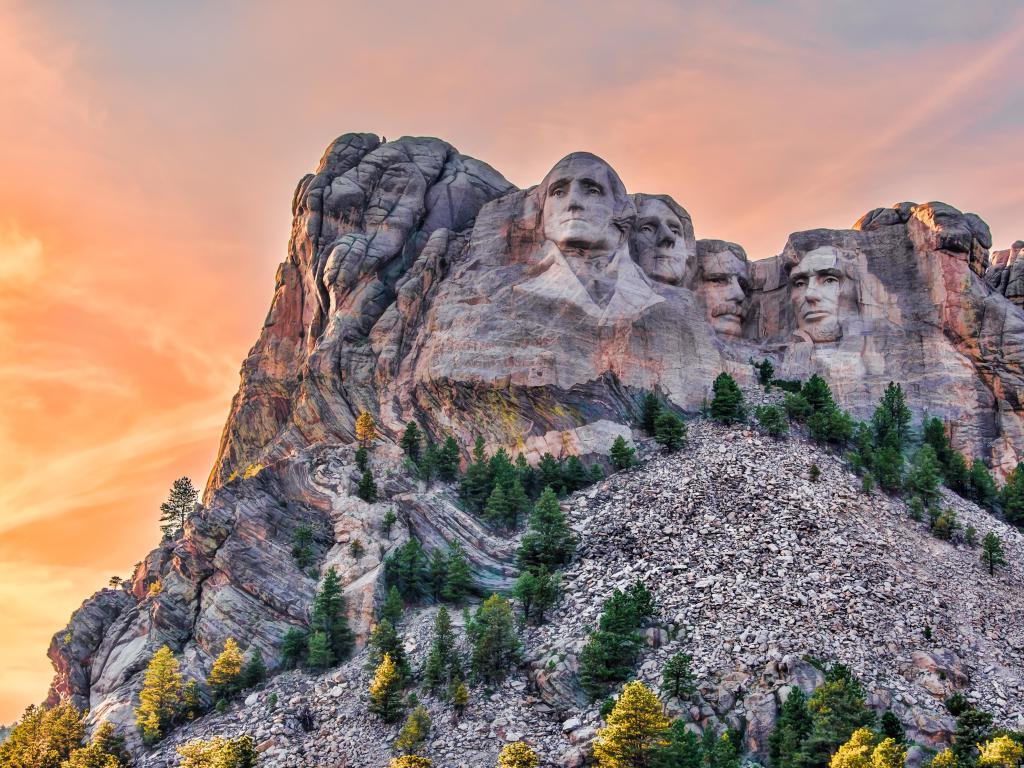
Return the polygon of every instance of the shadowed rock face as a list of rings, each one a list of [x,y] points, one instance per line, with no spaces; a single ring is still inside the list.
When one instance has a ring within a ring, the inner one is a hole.
[[[689,214],[667,195],[630,195],[613,169],[595,156],[579,152],[560,161],[537,188],[515,189],[495,170],[434,138],[405,138],[385,144],[371,134],[348,134],[335,141],[294,192],[292,232],[263,330],[244,364],[203,503],[177,540],[166,542],[146,558],[126,591],[98,593],[55,638],[50,650],[57,672],[53,693],[89,705],[93,717],[128,724],[144,666],[160,644],[171,645],[189,676],[203,677],[228,636],[260,649],[272,668],[287,628],[306,623],[318,579],[333,564],[343,576],[352,626],[365,639],[381,592],[382,558],[413,534],[433,548],[459,540],[484,588],[507,587],[513,575],[513,544],[485,529],[443,490],[425,488],[406,474],[395,441],[407,421],[416,420],[435,441],[452,433],[464,447],[483,435],[491,451],[503,446],[537,460],[542,453],[604,455],[617,435],[628,437],[644,390],[656,390],[680,410],[697,410],[722,369],[750,383],[749,357],[771,358],[785,379],[825,374],[843,406],[867,417],[889,381],[900,381],[915,412],[944,418],[958,447],[1005,473],[1024,455],[1024,281],[1019,243],[989,264],[990,233],[982,220],[941,203],[904,203],[867,213],[850,230],[814,230],[792,234],[780,255],[749,263],[740,245],[695,238]],[[374,414],[383,436],[371,456],[383,502],[368,505],[355,497],[354,420],[363,408]],[[291,535],[301,523],[315,528],[316,569],[302,573],[291,556]],[[400,521],[386,537],[380,523],[390,506]]]

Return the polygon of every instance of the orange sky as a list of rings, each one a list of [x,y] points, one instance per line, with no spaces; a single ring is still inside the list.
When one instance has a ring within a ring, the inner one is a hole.
[[[869,208],[904,200],[943,200],[988,220],[998,248],[1024,236],[1024,85],[1024,18],[1011,2],[974,3],[964,11],[938,3],[810,3],[561,2],[520,4],[499,14],[474,3],[389,2],[389,18],[371,16],[367,4],[173,3],[96,2],[77,4],[0,3],[0,402],[0,607],[7,631],[0,633],[0,723],[14,720],[28,703],[42,699],[51,673],[43,651],[77,604],[114,574],[124,575],[158,540],[158,507],[174,478],[187,473],[200,486],[208,473],[244,355],[257,336],[271,296],[276,265],[284,257],[293,187],[335,135],[348,131],[441,136],[524,186],[537,182],[554,161],[573,149],[595,151],[615,165],[630,190],[671,194],[693,214],[697,236],[735,240],[757,259],[778,252],[790,230],[847,226]]]

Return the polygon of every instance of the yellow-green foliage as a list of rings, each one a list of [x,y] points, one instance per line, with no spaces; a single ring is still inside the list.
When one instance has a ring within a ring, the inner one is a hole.
[[[15,768],[59,768],[74,750],[81,746],[85,733],[81,714],[71,703],[63,702],[49,709],[41,707],[29,706],[18,723],[13,728],[7,739],[0,746],[0,766]]]
[[[395,747],[400,751],[409,754],[416,752],[428,736],[431,726],[431,720],[428,711],[420,704],[413,711],[407,719],[395,743]]]
[[[389,768],[432,768],[433,764],[429,758],[413,755],[405,755],[400,757],[394,758],[389,762]]]
[[[955,754],[952,750],[947,748],[935,756],[928,764],[930,768],[958,768],[958,762]]]
[[[1024,762],[1024,746],[1004,734],[995,738],[980,746],[980,754],[977,765],[982,768],[1019,768]]]
[[[103,722],[89,744],[73,751],[66,762],[62,764],[62,768],[123,768],[124,764],[120,758],[124,754],[123,741],[115,733],[113,726],[110,722]]]
[[[612,711],[607,718],[607,726],[599,731],[593,747],[593,754],[599,768],[631,768],[635,766],[648,764],[650,750],[666,745],[665,733],[671,722],[664,714],[661,703],[655,694],[641,682],[635,681],[626,684]]]
[[[506,745],[502,750],[498,758],[497,768],[538,768],[539,762],[537,754],[524,742],[518,741]]]
[[[370,711],[379,716],[386,722],[392,722],[399,717],[402,709],[401,698],[402,681],[396,666],[389,653],[385,653],[381,662],[377,667],[374,678],[369,688],[370,704]]]
[[[158,579],[149,585],[149,587],[146,594],[150,597],[154,597],[160,595],[162,591],[162,582]]]
[[[140,693],[140,705],[136,710],[136,723],[140,730],[143,740],[148,744],[156,743],[167,734],[182,702],[184,685],[177,660],[168,646],[164,645],[154,654],[146,670],[143,687]]]
[[[206,683],[222,698],[227,698],[231,696],[237,686],[243,664],[243,655],[237,643],[233,638],[229,637],[225,642],[224,649],[214,662]]]
[[[194,740],[176,748],[177,754],[182,758],[178,768],[251,768],[256,765],[256,753],[252,737],[245,735],[231,739],[215,738],[208,741]]]
[[[892,737],[879,741],[879,737],[867,728],[859,728],[853,733],[848,741],[838,749],[831,759],[830,768],[903,768],[906,752]]]
[[[248,479],[254,477],[260,473],[265,467],[265,465],[261,463],[251,463],[242,471],[242,479]]]

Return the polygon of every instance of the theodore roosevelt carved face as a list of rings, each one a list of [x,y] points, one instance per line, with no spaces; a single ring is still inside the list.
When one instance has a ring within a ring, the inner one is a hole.
[[[746,300],[749,291],[747,262],[742,251],[737,248],[726,247],[724,243],[700,252],[700,273],[697,289],[704,302],[707,319],[717,333],[729,336],[740,336],[747,309]]]

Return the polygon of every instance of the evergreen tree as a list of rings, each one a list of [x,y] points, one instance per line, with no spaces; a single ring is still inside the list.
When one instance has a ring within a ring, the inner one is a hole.
[[[370,703],[369,710],[386,722],[394,722],[401,716],[403,708],[402,699],[402,678],[390,655],[385,654],[377,668],[369,689]]]
[[[769,755],[771,768],[797,768],[801,763],[801,746],[812,730],[813,722],[807,706],[807,698],[799,686],[792,686],[788,695],[781,707],[779,717],[774,730],[769,739]]]
[[[508,600],[495,594],[488,598],[477,610],[467,628],[467,634],[472,644],[471,664],[474,675],[480,679],[491,683],[500,681],[506,676],[508,667],[519,660],[521,646],[515,631],[512,610]]]
[[[436,601],[440,601],[443,597],[444,588],[448,578],[448,558],[446,553],[439,548],[436,548],[430,552],[428,576],[429,591],[432,598]]]
[[[508,507],[509,519],[509,527],[514,529],[519,526],[520,519],[529,512],[531,505],[530,498],[518,476],[515,476],[512,480],[505,488],[505,495]]]
[[[252,736],[243,735],[230,739],[215,737],[208,741],[193,740],[176,748],[177,754],[182,758],[178,768],[252,768],[256,766],[258,754]]]
[[[612,711],[607,718],[607,726],[598,732],[593,748],[593,754],[598,768],[638,768],[649,765],[652,753],[668,744],[666,733],[671,723],[663,713],[660,701],[643,683],[636,681],[626,684]]]
[[[604,604],[598,630],[591,634],[579,657],[579,678],[582,687],[594,698],[601,694],[609,683],[626,679],[635,663],[641,639],[636,631],[642,620],[653,613],[653,602],[645,597],[646,587],[642,592],[635,586],[628,592],[624,593],[616,589]]]
[[[237,642],[229,636],[225,642],[223,650],[215,660],[206,681],[208,685],[212,690],[216,699],[228,701],[239,691],[243,662],[243,657]]]
[[[368,465],[369,454],[367,449],[364,445],[360,445],[355,452],[354,456],[356,465],[360,473],[367,471]]]
[[[409,678],[411,671],[404,643],[394,626],[389,620],[382,619],[373,629],[368,640],[370,663],[375,665],[380,663],[386,655],[390,657],[402,679]]]
[[[404,610],[404,603],[396,586],[392,585],[389,590],[380,612],[379,619],[391,621],[392,625],[397,626],[402,617]]]
[[[294,530],[291,536],[292,549],[291,553],[296,565],[299,569],[304,571],[312,565],[313,561],[313,550],[312,546],[314,538],[313,528],[308,524],[300,524]]]
[[[479,513],[483,510],[491,493],[493,486],[489,462],[485,453],[485,445],[483,437],[477,437],[472,454],[473,460],[467,467],[460,484],[460,494],[470,510]]]
[[[589,479],[586,469],[577,455],[571,455],[566,462],[563,474],[563,482],[567,491],[571,493],[586,487]]]
[[[651,751],[651,768],[705,768],[704,757],[700,741],[696,734],[686,728],[686,723],[680,718],[673,721],[666,734],[666,744]]]
[[[311,627],[315,630],[323,632],[328,640],[334,663],[343,660],[349,655],[354,645],[354,636],[349,626],[346,611],[346,605],[340,578],[335,567],[331,566],[326,573],[313,603]]]
[[[188,477],[181,477],[173,482],[167,500],[160,505],[161,516],[160,521],[162,531],[165,537],[174,537],[183,527],[188,517],[196,506],[199,494]]]
[[[167,735],[176,717],[182,701],[183,683],[177,660],[168,646],[164,645],[152,656],[145,673],[143,687],[139,695],[140,705],[135,711],[137,724],[140,730],[144,744],[151,745],[159,741]]]
[[[989,570],[992,576],[996,568],[1007,564],[1005,553],[1001,540],[994,532],[987,533],[982,542],[982,547],[981,560]]]
[[[714,380],[712,389],[714,394],[711,404],[711,417],[724,424],[731,424],[743,421],[745,417],[742,393],[735,381],[728,373],[722,372]]]
[[[408,603],[415,602],[430,593],[428,583],[429,567],[427,557],[418,539],[410,538],[407,542],[385,559],[384,567],[386,584],[397,587],[403,599]]]
[[[438,473],[440,458],[439,448],[434,442],[428,439],[421,458],[418,463],[421,478],[429,484]]]
[[[431,719],[427,710],[421,705],[417,705],[408,717],[400,732],[395,744],[396,749],[407,754],[413,754],[421,748],[430,732],[431,724]]]
[[[620,435],[614,439],[611,449],[610,454],[613,467],[617,472],[631,467],[636,463],[635,454],[635,449],[626,443],[625,439]]]
[[[701,746],[707,768],[740,768],[741,760],[741,751],[739,747],[739,736],[729,729],[717,736],[713,729],[708,728],[704,732]]]
[[[433,762],[428,758],[415,755],[404,755],[392,759],[389,764],[388,768],[433,768]]]
[[[672,412],[664,411],[655,420],[655,440],[669,452],[674,452],[678,450],[684,445],[687,435],[687,428],[681,419]]]
[[[904,462],[903,455],[894,446],[887,445],[874,450],[873,455],[873,474],[882,489],[890,493],[898,491],[903,487],[903,474]]]
[[[454,437],[447,435],[438,454],[437,470],[441,479],[447,482],[451,482],[455,480],[458,475],[460,463],[460,458],[458,445]]]
[[[191,679],[184,683],[182,698],[182,705],[179,712],[182,718],[187,721],[191,721],[201,716],[204,712],[201,690],[198,681]]]
[[[306,662],[311,669],[321,671],[331,667],[335,660],[327,633],[321,630],[315,630],[307,636]]]
[[[652,392],[647,391],[642,401],[641,412],[641,425],[646,432],[650,435],[654,435],[655,431],[655,423],[662,410],[662,404],[660,398]]]
[[[253,648],[251,657],[242,670],[240,681],[242,689],[246,689],[254,687],[260,684],[266,679],[267,671],[261,649],[257,646]]]
[[[906,750],[895,738],[887,737],[877,744],[872,752],[871,759],[871,768],[904,768],[906,757]]]
[[[548,488],[555,490],[560,489],[563,484],[562,471],[561,464],[549,453],[544,453],[538,463],[537,472],[539,486],[542,490]]]
[[[540,489],[538,485],[537,472],[531,467],[523,454],[517,454],[515,463],[518,481],[528,498],[532,499],[539,495]],[[528,504],[519,511],[522,513],[528,512]]]
[[[489,475],[492,486],[500,485],[507,491],[508,486],[516,479],[517,474],[515,466],[507,452],[504,448],[500,448],[487,462]]]
[[[63,701],[50,708],[31,705],[25,710],[19,722],[15,724],[8,735],[0,744],[0,766],[7,768],[57,768],[76,751],[80,750],[85,734],[85,728],[81,713],[69,702]]]
[[[362,410],[355,423],[355,434],[356,438],[364,447],[368,447],[377,437],[376,423],[371,414],[367,410]]]
[[[807,426],[811,437],[815,442],[837,446],[843,446],[852,439],[854,431],[853,421],[849,414],[832,405],[815,411],[807,420]]]
[[[835,408],[835,402],[831,391],[826,381],[819,374],[813,374],[803,386],[801,390],[801,394],[811,407],[812,411],[816,413],[823,410],[829,410]]]
[[[373,503],[377,500],[378,490],[371,471],[367,468],[363,473],[357,487],[357,494],[359,498],[368,503]]]
[[[397,520],[397,516],[393,509],[388,508],[385,513],[381,521],[381,529],[385,536],[385,537],[390,538],[392,528]]]
[[[893,713],[891,709],[887,709],[883,715],[880,722],[882,735],[886,737],[891,738],[900,743],[906,742],[906,734],[902,723],[898,717]]]
[[[758,383],[766,389],[770,387],[772,379],[774,375],[774,367],[770,359],[765,359],[760,362],[752,363],[757,373],[758,379]]]
[[[539,764],[539,759],[537,755],[528,745],[521,741],[517,741],[505,745],[499,755],[497,764],[497,768],[538,768]]]
[[[408,457],[414,462],[419,464],[422,454],[422,440],[423,436],[415,421],[409,421],[400,439],[400,446]]]
[[[524,614],[524,622],[539,625],[544,622],[544,614],[558,599],[560,588],[560,579],[557,573],[552,575],[546,566],[541,565],[534,570],[527,570],[522,573],[515,583],[512,594],[522,603]]]
[[[464,681],[460,680],[452,684],[450,691],[450,698],[457,715],[461,716],[468,704],[469,698],[469,693]]]
[[[906,488],[908,492],[921,498],[925,504],[929,506],[935,503],[940,497],[939,485],[940,481],[940,466],[931,445],[922,445],[916,453],[906,479]]]
[[[447,692],[454,681],[461,679],[462,671],[457,649],[456,640],[449,613],[445,607],[441,605],[434,623],[433,638],[424,669],[424,683],[429,690],[436,695],[441,692]]]
[[[900,453],[905,448],[909,437],[909,428],[912,416],[910,409],[907,407],[901,386],[890,381],[872,417],[872,426],[875,437],[875,445],[879,447],[890,446]]]
[[[535,505],[530,520],[529,530],[523,538],[517,556],[520,567],[531,568],[543,565],[553,570],[569,562],[575,552],[576,544],[575,539],[566,521],[555,494],[549,486],[543,492]]]
[[[926,763],[927,768],[960,768],[954,752],[951,749],[947,748],[940,752],[928,763]]]
[[[48,751],[43,753],[44,757],[42,762],[46,765],[52,758],[55,766],[59,764],[62,768],[123,768],[130,764],[130,757],[124,746],[124,738],[116,733],[112,722],[106,721],[99,726],[90,744],[73,750],[63,763],[56,763],[57,755]],[[0,766],[23,766],[27,768],[35,764],[32,763],[9,761],[0,756]]]
[[[490,495],[486,503],[483,514],[483,518],[494,526],[507,529],[511,527],[510,522],[510,507],[504,489],[501,485],[496,485]]]
[[[976,458],[971,465],[967,481],[970,496],[980,505],[991,510],[998,497],[998,491],[994,479],[982,460]]]
[[[464,601],[473,591],[475,587],[470,566],[463,547],[458,541],[454,541],[449,550],[447,559],[446,578],[442,592],[443,599],[458,604]]]
[[[807,707],[812,719],[812,727],[801,749],[799,764],[802,768],[826,768],[829,764],[831,756],[841,745],[847,742],[856,729],[874,725],[874,713],[866,706],[863,689],[845,665],[835,664],[826,672],[825,681],[808,700]]]
[[[288,669],[293,669],[302,664],[304,659],[307,643],[306,633],[296,627],[290,627],[284,636],[281,649],[283,665]]]
[[[1013,471],[1008,475],[1000,495],[1000,500],[1006,520],[1010,523],[1019,526],[1024,526],[1024,462],[1019,462]]]
[[[688,699],[696,693],[695,680],[691,668],[692,657],[688,654],[682,652],[678,652],[666,662],[662,672],[662,692],[671,697],[681,700]]]
[[[799,423],[804,423],[813,414],[814,410],[812,406],[802,394],[796,393],[790,393],[785,396],[783,403],[783,407],[790,420]]]
[[[788,424],[784,413],[778,406],[769,405],[756,407],[755,415],[760,426],[768,435],[777,438],[783,437],[788,430]]]
[[[971,707],[963,711],[957,718],[956,728],[954,733],[952,751],[959,765],[964,766],[972,766],[976,764],[979,754],[978,746],[989,739],[991,735],[993,720],[993,716],[989,713]]]

